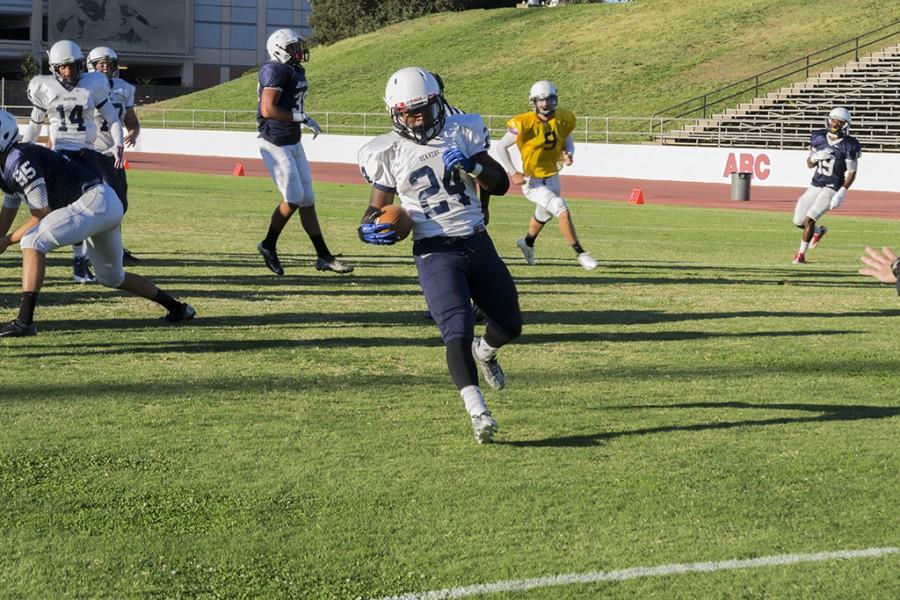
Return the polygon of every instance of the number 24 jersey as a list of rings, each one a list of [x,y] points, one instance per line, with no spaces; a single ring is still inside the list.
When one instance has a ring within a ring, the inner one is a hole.
[[[470,236],[484,221],[473,178],[459,169],[445,171],[442,156],[445,150],[456,147],[470,158],[489,149],[489,133],[481,116],[477,114],[448,115],[443,130],[426,144],[419,144],[393,131],[376,137],[359,150],[358,161],[363,177],[376,188],[399,195],[402,207],[412,216],[414,240],[438,236]]]

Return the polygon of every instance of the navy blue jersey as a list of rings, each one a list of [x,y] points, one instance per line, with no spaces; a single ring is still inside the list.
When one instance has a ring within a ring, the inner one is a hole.
[[[304,104],[308,86],[304,68],[284,64],[274,61],[267,61],[260,66],[258,81],[258,97],[261,98],[263,88],[271,88],[278,89],[281,93],[275,105],[289,112],[304,112]],[[257,118],[260,137],[273,144],[279,146],[291,145],[299,142],[301,136],[300,123],[279,121],[269,118],[264,118],[261,113],[259,100],[258,102]]]
[[[861,154],[861,147],[857,139],[851,136],[845,136],[833,144],[829,143],[826,128],[812,132],[811,137],[811,146],[814,151],[831,150],[833,158],[818,162],[812,180],[812,185],[818,187],[828,187],[836,190],[843,186],[845,180],[848,160],[858,160]]]
[[[99,177],[63,155],[41,146],[29,143],[18,143],[8,154],[0,176],[0,188],[8,195],[22,199],[37,186],[43,183],[46,189],[48,203],[51,210],[57,210],[75,202],[89,189],[101,182]]]

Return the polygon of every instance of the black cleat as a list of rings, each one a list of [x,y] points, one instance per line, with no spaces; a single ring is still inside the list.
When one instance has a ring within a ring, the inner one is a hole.
[[[138,258],[131,253],[128,249],[123,249],[123,264],[128,266],[132,266],[140,262]]]
[[[195,317],[196,313],[195,309],[190,305],[186,303],[182,303],[181,308],[176,311],[171,311],[161,318],[161,320],[171,324],[174,324],[189,321]]]
[[[262,242],[256,245],[259,253],[263,258],[268,269],[279,276],[283,276],[284,272],[275,249],[270,249],[264,246]]]
[[[0,328],[0,337],[18,337],[33,336],[37,334],[37,331],[34,323],[26,324],[21,321],[17,318]]]
[[[344,263],[334,256],[324,257],[319,256],[316,261],[316,269],[320,271],[332,271],[341,274],[346,274],[350,273],[355,269],[351,266]]]

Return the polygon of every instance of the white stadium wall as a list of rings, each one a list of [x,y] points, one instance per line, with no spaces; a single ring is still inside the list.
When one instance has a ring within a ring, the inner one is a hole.
[[[730,172],[753,172],[753,186],[773,186],[806,187],[812,175],[805,163],[806,151],[755,149],[689,147],[649,145],[591,144],[576,144],[575,164],[563,172],[568,175],[710,183],[730,183]],[[227,132],[161,129],[143,129],[135,151],[145,152],[260,159],[255,132]],[[900,192],[900,154],[868,154],[864,151],[854,189],[871,191]],[[311,135],[304,135],[303,144],[310,162],[356,163],[357,150],[371,137],[322,134],[314,141]]]

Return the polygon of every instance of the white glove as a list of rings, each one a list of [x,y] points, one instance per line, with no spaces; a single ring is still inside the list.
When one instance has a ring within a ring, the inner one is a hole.
[[[833,151],[830,149],[825,149],[810,153],[810,162],[818,162],[830,160],[833,158]]]
[[[313,132],[313,140],[321,133],[321,128],[317,122],[312,118],[307,116],[305,120],[301,123]]]
[[[830,209],[837,209],[845,198],[847,194],[847,188],[841,187],[832,197],[830,203]]]

